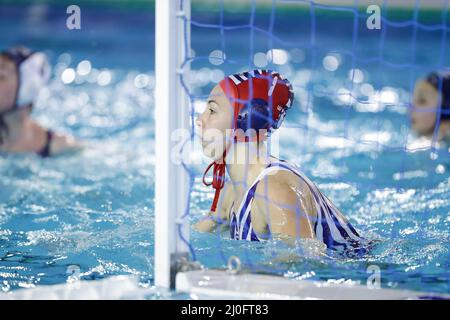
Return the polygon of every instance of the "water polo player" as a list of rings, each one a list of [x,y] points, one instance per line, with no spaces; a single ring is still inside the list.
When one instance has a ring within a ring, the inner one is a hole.
[[[438,140],[444,140],[450,142],[450,72],[434,72],[429,74],[426,78],[418,81],[415,87],[413,98],[413,107],[410,113],[411,125],[413,130],[420,135],[431,137],[435,131],[439,122],[439,127],[437,131],[437,136]]]
[[[208,98],[206,110],[198,117],[197,122],[201,132],[204,153],[214,159],[205,174],[213,167],[213,182],[202,181],[215,189],[215,195],[209,215],[196,224],[195,228],[200,231],[212,231],[215,227],[224,222],[229,226],[232,239],[255,241],[263,241],[272,237],[305,238],[315,238],[325,243],[328,248],[337,249],[359,248],[364,240],[333,203],[318,189],[316,185],[293,165],[268,154],[265,141],[271,132],[279,128],[294,99],[291,83],[278,73],[267,70],[255,70],[227,77],[214,87]],[[229,180],[225,183],[225,171],[229,176]],[[222,134],[223,138],[217,139],[217,132]]]
[[[39,92],[46,84],[50,76],[50,66],[44,54],[40,52],[34,52],[22,47],[16,47],[0,53],[0,151],[17,153],[24,152],[32,152],[44,157],[58,154],[66,151],[78,149],[82,147],[71,136],[57,134],[50,130],[44,128],[31,118],[31,111]]]

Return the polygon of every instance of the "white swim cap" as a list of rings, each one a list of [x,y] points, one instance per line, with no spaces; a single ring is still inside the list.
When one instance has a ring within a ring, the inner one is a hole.
[[[35,102],[41,89],[47,84],[51,74],[51,68],[49,63],[45,54],[41,52],[33,52],[26,48],[22,47],[19,47],[10,49],[3,53],[5,55],[11,59],[15,64],[19,80],[18,89],[16,94],[15,103],[9,111],[25,107]]]
[[[45,54],[38,52],[31,55],[21,63],[19,70],[20,74],[19,90],[16,104],[18,108],[31,104],[35,102],[41,89],[46,86],[50,77],[51,69]]]

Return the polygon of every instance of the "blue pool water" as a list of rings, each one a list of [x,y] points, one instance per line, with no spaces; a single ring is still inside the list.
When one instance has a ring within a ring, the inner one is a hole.
[[[43,92],[34,111],[34,117],[47,126],[73,135],[90,143],[90,147],[78,154],[42,159],[32,155],[1,155],[0,163],[0,290],[5,291],[41,285],[67,282],[69,271],[77,268],[82,279],[97,279],[119,274],[140,274],[142,285],[153,284],[154,212],[154,78],[153,52],[154,44],[152,7],[135,9],[83,7],[82,31],[65,30],[65,7],[2,5],[0,13],[1,47],[22,43],[48,52],[55,68],[49,88]],[[380,53],[380,32],[361,29],[353,51],[356,57],[336,51],[352,48],[352,24],[345,15],[332,21],[338,25],[331,30],[326,18],[318,13],[316,35],[317,47],[311,47],[307,15],[303,21],[279,12],[274,28],[273,47],[293,50],[282,46],[283,42],[297,43],[304,56],[278,67],[295,84],[297,101],[280,132],[280,156],[298,165],[335,203],[362,234],[381,240],[368,255],[358,259],[332,255],[318,257],[307,253],[314,245],[301,244],[302,256],[292,263],[277,262],[277,255],[296,251],[276,242],[261,244],[227,240],[227,235],[193,233],[191,243],[197,258],[207,267],[224,267],[230,254],[239,256],[245,266],[257,272],[270,272],[296,279],[311,279],[340,282],[359,281],[366,283],[368,266],[380,267],[382,287],[448,293],[450,284],[449,270],[450,256],[450,163],[448,146],[441,145],[433,153],[422,140],[410,134],[406,110],[412,80],[435,67],[440,50],[440,33],[417,31],[417,49],[413,58],[410,52],[413,28],[389,28],[381,49],[386,64],[370,61]],[[225,33],[226,54],[231,63],[212,65],[207,58],[211,51],[222,48],[219,30],[192,27],[192,46],[197,58],[192,64],[191,93],[200,99],[211,89],[218,75],[248,67],[248,60],[255,52],[267,52],[269,43],[263,33],[244,30],[232,30]],[[199,180],[203,165],[194,165],[190,167],[197,180],[192,191],[191,220],[196,221],[209,207],[213,195]],[[62,76],[65,69],[76,67],[83,60],[89,60],[92,65],[90,74],[72,79]],[[218,16],[195,10],[194,17],[197,22],[215,24],[219,22]],[[352,86],[347,73],[353,68],[362,70],[364,80]],[[239,24],[248,18],[248,14],[228,16],[224,23]],[[350,108],[346,89],[350,90],[366,103],[355,103]],[[417,68],[413,71],[401,69],[398,65],[412,58]],[[267,29],[269,15],[261,13],[255,25]],[[331,63],[339,63],[336,71],[325,70],[323,59]],[[249,53],[249,40],[253,37],[255,45]],[[299,51],[290,51],[292,57]]]

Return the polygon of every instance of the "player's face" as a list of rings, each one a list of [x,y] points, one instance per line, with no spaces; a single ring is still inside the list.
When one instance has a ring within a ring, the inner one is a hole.
[[[9,110],[14,103],[18,82],[16,69],[14,64],[11,60],[4,56],[0,55],[0,112]]]
[[[228,136],[232,127],[232,121],[233,117],[232,106],[221,87],[218,84],[211,92],[207,100],[206,110],[197,118],[197,125],[199,126],[203,150],[206,156],[213,158],[216,160],[221,158],[225,149]]]
[[[424,135],[428,135],[432,134],[435,126],[436,118],[436,112],[438,111],[439,95],[438,91],[431,84],[426,81],[421,81],[416,84],[414,92],[413,99],[413,107],[410,113],[412,129],[419,134]]]

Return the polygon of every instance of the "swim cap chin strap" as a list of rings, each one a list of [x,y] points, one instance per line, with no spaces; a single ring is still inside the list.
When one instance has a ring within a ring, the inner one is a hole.
[[[211,207],[210,211],[216,212],[217,205],[219,198],[221,189],[222,189],[225,183],[225,170],[226,166],[225,159],[225,152],[224,154],[222,163],[218,163],[214,161],[208,166],[204,173],[203,178],[203,183],[207,186],[211,186],[215,189],[215,193],[213,201]],[[205,182],[205,178],[212,166],[213,168],[213,178],[211,182]]]

